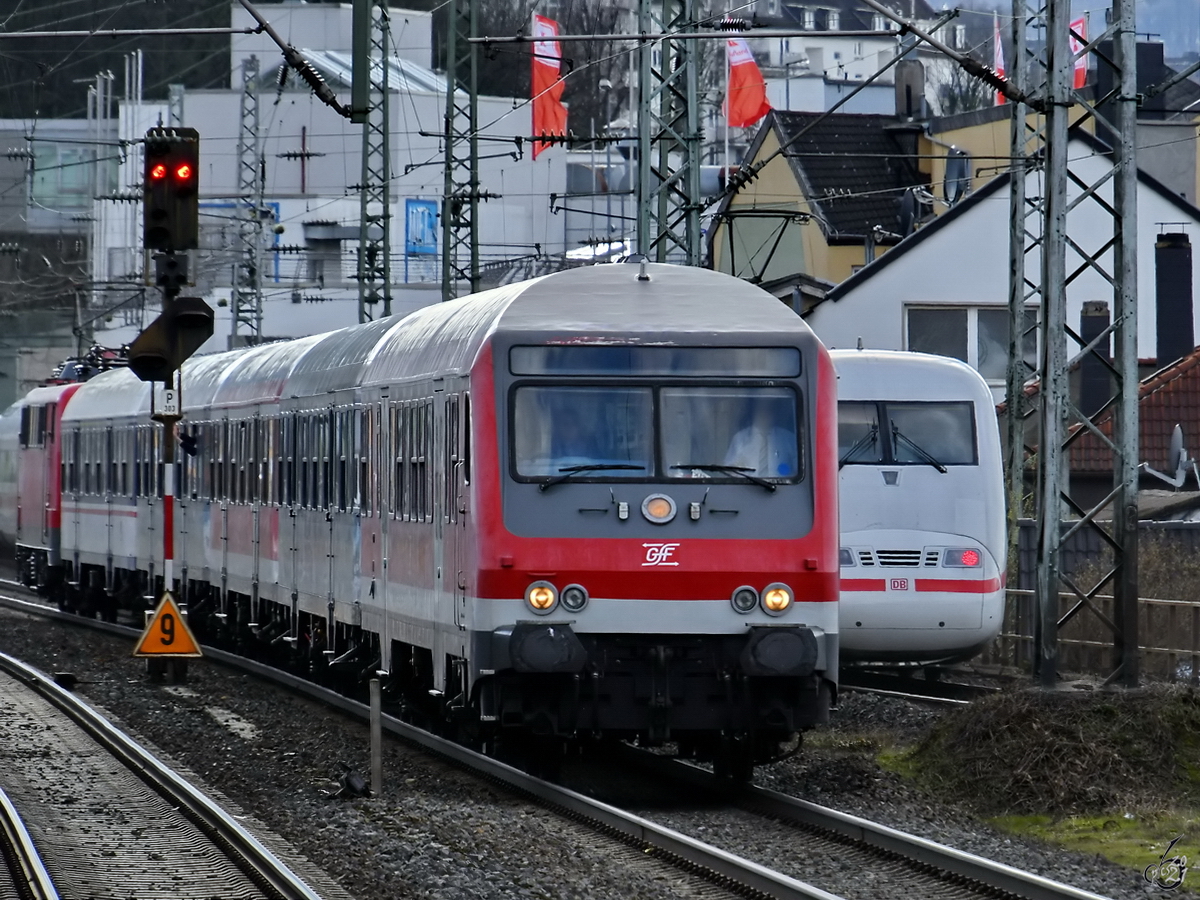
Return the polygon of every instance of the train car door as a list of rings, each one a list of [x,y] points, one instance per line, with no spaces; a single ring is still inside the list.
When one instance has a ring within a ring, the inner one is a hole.
[[[467,466],[465,448],[467,443],[465,435],[469,426],[466,413],[468,396],[455,394],[447,398],[446,413],[446,509],[448,554],[451,561],[449,575],[452,581],[454,621],[461,633],[469,627],[466,593],[466,518]]]

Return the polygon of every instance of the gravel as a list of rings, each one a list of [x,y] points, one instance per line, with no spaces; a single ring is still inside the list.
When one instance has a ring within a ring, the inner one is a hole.
[[[327,900],[380,900],[398,898],[653,898],[714,896],[712,886],[663,869],[661,863],[524,801],[409,747],[385,739],[384,790],[378,799],[349,799],[337,795],[344,765],[366,776],[370,768],[367,727],[288,693],[207,661],[192,661],[186,686],[150,685],[142,661],[130,658],[129,642],[0,610],[0,649],[49,672],[70,671],[81,680],[76,692],[102,709],[227,806],[245,815],[255,833],[296,867]],[[997,832],[962,809],[934,801],[873,762],[872,749],[879,737],[913,740],[941,715],[940,709],[872,695],[847,693],[832,725],[791,760],[755,771],[757,783],[1119,900],[1159,895],[1138,871]],[[751,858],[762,858],[764,848],[736,829],[727,829],[724,847]],[[658,808],[642,813],[668,824],[697,823],[694,810]],[[841,876],[845,886],[870,884],[871,872]],[[803,878],[805,861],[792,859],[788,871]]]

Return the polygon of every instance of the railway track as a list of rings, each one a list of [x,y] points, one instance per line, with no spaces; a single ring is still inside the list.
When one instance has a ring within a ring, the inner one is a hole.
[[[671,762],[670,778],[683,781],[686,791],[705,790],[721,796],[722,804],[759,817],[758,828],[790,829],[792,847],[814,848],[818,840],[825,842],[822,852],[836,855],[857,872],[886,873],[891,883],[887,896],[1004,897],[1044,900],[1096,900],[1096,895],[1031,875],[860,819],[762,789],[731,790],[705,771]],[[719,892],[735,896],[794,898],[837,898],[845,895],[839,884],[816,885],[781,872],[781,860],[749,860],[669,826],[542,779],[385,715],[383,730],[408,743],[420,746],[486,779],[689,874],[707,881]],[[215,649],[206,649],[206,656],[275,682],[364,720],[370,714],[366,706],[297,677]],[[80,619],[15,597],[4,604],[80,624]],[[103,630],[133,638],[138,631],[128,627],[87,621]],[[893,887],[908,878],[907,887]]]
[[[45,882],[35,884],[67,897],[122,896],[224,897],[251,900],[318,900],[317,895],[236,821],[102,716],[38,671],[5,654],[0,654],[0,696],[4,710],[4,781],[14,811],[22,815],[28,847],[35,845],[44,862]]]
[[[19,813],[5,792],[0,789],[0,855],[7,865],[0,872],[0,900],[59,900],[59,895],[31,838]]]

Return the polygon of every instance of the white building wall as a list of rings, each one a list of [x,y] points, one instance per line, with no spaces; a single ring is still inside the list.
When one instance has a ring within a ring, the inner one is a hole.
[[[1008,286],[1009,194],[1006,186],[965,212],[960,218],[886,266],[838,300],[818,305],[805,320],[829,347],[854,348],[860,338],[867,348],[908,349],[904,310],[915,305],[985,305],[1006,307]],[[1138,185],[1138,358],[1155,357],[1155,276],[1154,247],[1161,223],[1185,223],[1193,241],[1200,239],[1200,222],[1145,185]],[[1084,202],[1067,218],[1070,238],[1087,251],[1094,252],[1112,237],[1112,218],[1092,202]],[[1091,268],[1078,276],[1067,288],[1067,323],[1078,329],[1084,300],[1112,301],[1112,287]],[[1073,169],[1089,180],[1096,180],[1109,165],[1082,142],[1072,142],[1069,151]],[[1193,322],[1200,311],[1200,266],[1193,269]],[[1044,191],[1040,172],[1029,175],[1026,189],[1032,197]],[[1028,254],[1027,277],[1040,282],[1038,255]],[[1067,265],[1068,274],[1081,265],[1081,258],[1068,246]],[[1103,269],[1112,272],[1111,252],[1101,256]],[[1111,183],[1099,191],[1111,203]],[[1072,184],[1068,194],[1076,197],[1080,190]],[[1032,223],[1036,234],[1040,223]]]
[[[352,7],[351,3],[329,4],[308,4],[293,0],[283,3],[263,3],[255,6],[282,39],[297,49],[306,48],[350,52],[352,48]],[[432,17],[430,13],[392,7],[390,21],[392,40],[391,53],[427,67],[431,65]],[[265,32],[254,34],[234,34],[231,40],[230,68],[232,85],[240,84],[242,60],[256,54],[264,68],[281,60],[280,48]],[[239,3],[231,4],[231,28],[257,28],[258,23]]]

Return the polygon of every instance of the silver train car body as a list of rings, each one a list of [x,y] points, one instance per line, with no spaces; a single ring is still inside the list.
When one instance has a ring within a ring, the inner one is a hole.
[[[971,658],[996,637],[1003,622],[1007,555],[1003,461],[994,400],[986,383],[972,367],[952,358],[918,353],[871,350],[831,350],[838,376],[841,558],[841,645],[843,661],[933,663]]]

